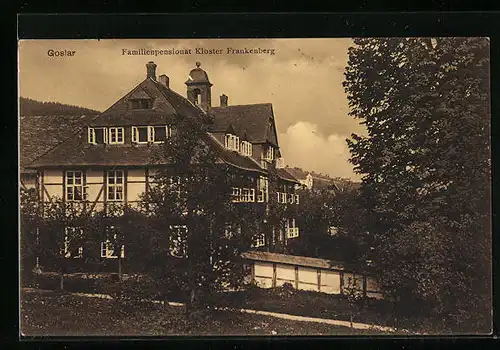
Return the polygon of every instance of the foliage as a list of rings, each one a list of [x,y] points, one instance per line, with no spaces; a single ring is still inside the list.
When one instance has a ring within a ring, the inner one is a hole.
[[[350,115],[361,120],[367,129],[367,135],[354,135],[347,140],[351,153],[351,161],[362,178],[362,205],[366,210],[362,220],[365,230],[361,230],[365,257],[371,259],[387,296],[397,301],[400,309],[442,319],[442,330],[483,331],[491,329],[491,269],[489,119],[489,41],[484,38],[361,38],[355,40],[355,46],[349,49],[349,58],[344,85],[349,99]]]
[[[75,106],[63,104],[56,102],[42,102],[27,98],[20,97],[20,116],[37,116],[70,115],[80,115],[84,114],[89,115],[95,115],[99,113],[98,111],[82,107]]]
[[[204,296],[225,289],[238,287],[247,273],[243,267],[241,253],[250,247],[255,223],[256,209],[249,206],[231,203],[231,186],[238,186],[246,178],[218,161],[218,156],[212,147],[208,146],[211,141],[206,131],[207,124],[201,119],[178,117],[171,122],[176,126],[172,136],[168,138],[160,152],[156,155],[155,162],[170,165],[157,168],[150,182],[150,189],[142,196],[141,211],[149,220],[148,238],[148,269],[163,286],[164,293],[192,293],[186,301],[203,303]]]

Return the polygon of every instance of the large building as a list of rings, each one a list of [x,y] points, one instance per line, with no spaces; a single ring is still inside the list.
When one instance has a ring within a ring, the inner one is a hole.
[[[176,132],[174,117],[208,118],[213,120],[204,141],[218,153],[219,161],[229,165],[234,171],[244,175],[249,179],[247,187],[232,189],[233,201],[266,205],[272,195],[279,202],[294,206],[299,200],[294,188],[298,182],[285,168],[276,169],[280,180],[278,193],[269,193],[268,178],[268,165],[280,156],[273,105],[269,103],[230,106],[226,95],[220,96],[220,106],[212,106],[211,89],[212,85],[206,72],[196,62],[196,68],[192,69],[186,82],[186,98],[169,87],[169,77],[163,74],[157,77],[155,62],[147,62],[145,79],[103,112],[93,117],[83,117],[73,122],[63,122],[53,117],[47,117],[44,123],[60,123],[57,127],[46,130],[37,129],[39,137],[30,137],[39,120],[28,117],[21,119],[21,134],[22,186],[34,185],[43,206],[57,197],[68,202],[90,204],[93,210],[105,210],[108,204],[137,206],[140,201],[140,195],[148,190],[150,180],[159,167],[169,167],[168,161],[152,161],[162,143]],[[294,218],[287,218],[279,234],[281,239],[293,239],[300,234]],[[255,232],[255,247],[266,247],[263,233]],[[104,244],[100,255],[105,259],[109,255]]]

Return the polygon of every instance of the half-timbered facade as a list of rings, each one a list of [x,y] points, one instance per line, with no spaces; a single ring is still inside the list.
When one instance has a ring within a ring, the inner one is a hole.
[[[213,122],[204,141],[217,152],[220,162],[230,165],[235,172],[247,179],[246,185],[232,188],[233,202],[268,203],[270,196],[276,196],[278,202],[293,205],[301,200],[295,192],[296,179],[283,168],[277,169],[280,183],[278,193],[269,193],[268,176],[268,167],[280,154],[273,108],[270,103],[230,106],[226,94],[220,97],[220,107],[211,106],[211,83],[206,72],[200,68],[200,64],[190,72],[185,97],[171,89],[167,75],[156,76],[156,64],[149,62],[146,66],[146,78],[102,113],[87,120],[83,127],[77,128],[62,141],[24,167],[36,173],[36,188],[42,205],[60,197],[65,201],[89,206],[93,210],[105,210],[107,206],[129,205],[133,207],[139,204],[141,194],[148,191],[152,177],[158,169],[169,164],[155,158],[162,143],[176,132],[174,117],[212,118]],[[295,224],[295,218],[288,218],[283,227],[284,238],[293,239],[299,235],[299,229]],[[255,232],[255,247],[266,247],[260,233]],[[29,143],[29,139],[20,142]],[[46,135],[49,140],[53,135]]]

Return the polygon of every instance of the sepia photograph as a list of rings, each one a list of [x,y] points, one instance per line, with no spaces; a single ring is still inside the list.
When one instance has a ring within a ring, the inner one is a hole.
[[[490,39],[485,37],[362,37],[354,38],[254,39],[126,39],[18,40],[19,239],[19,324],[22,337],[55,336],[364,336],[487,335],[492,333],[492,287]]]

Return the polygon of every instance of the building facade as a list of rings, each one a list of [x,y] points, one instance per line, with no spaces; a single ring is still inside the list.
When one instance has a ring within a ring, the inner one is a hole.
[[[186,98],[169,87],[169,78],[165,75],[156,76],[156,63],[147,62],[145,79],[103,112],[90,118],[82,117],[83,125],[72,130],[64,130],[64,140],[50,144],[38,139],[48,149],[34,159],[26,159],[21,175],[22,187],[34,186],[43,207],[56,198],[78,205],[90,206],[90,210],[101,211],[110,206],[117,207],[123,206],[138,207],[141,194],[147,192],[154,174],[160,169],[169,166],[167,161],[157,160],[158,151],[166,139],[176,133],[175,117],[210,118],[212,122],[203,141],[217,152],[219,162],[229,165],[236,173],[241,174],[248,179],[246,187],[232,187],[233,202],[266,205],[273,195],[280,204],[293,205],[300,201],[295,189],[298,182],[285,168],[277,169],[279,184],[277,193],[269,193],[268,168],[280,155],[275,119],[272,104],[268,103],[230,106],[226,95],[220,96],[220,106],[212,106],[211,90],[212,84],[199,62],[189,73],[189,78],[186,82]],[[295,224],[295,218],[287,218],[280,233],[284,239],[293,239],[299,235],[299,229]],[[254,248],[266,249],[267,244],[262,233],[255,232]],[[21,125],[21,153],[32,140],[23,139],[23,125]],[[101,258],[117,257],[108,253],[104,242],[101,251]],[[54,139],[53,135],[45,135],[47,140]],[[31,180],[27,185],[28,173]]]

